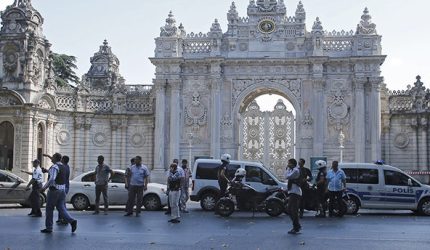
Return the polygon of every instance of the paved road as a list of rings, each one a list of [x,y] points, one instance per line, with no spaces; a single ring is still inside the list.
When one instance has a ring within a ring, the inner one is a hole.
[[[284,215],[277,218],[272,218],[263,213],[259,213],[252,219],[252,213],[244,212],[237,212],[227,219],[216,216],[212,213],[201,211],[197,203],[190,203],[191,213],[184,215],[180,224],[171,224],[167,222],[168,218],[163,212],[144,212],[140,218],[123,216],[122,209],[115,209],[107,215],[91,215],[91,211],[71,211],[72,216],[78,219],[78,228],[75,234],[70,233],[70,226],[54,226],[54,232],[50,235],[42,234],[38,231],[44,227],[44,218],[31,218],[26,215],[29,210],[21,208],[8,206],[0,208],[0,250],[5,249],[112,249],[268,249],[344,249],[350,250],[357,249],[390,249],[430,249],[430,217],[423,217],[415,216],[407,211],[396,212],[386,211],[363,211],[359,216],[347,216],[343,218],[333,218],[321,219],[313,217],[313,212],[307,212],[302,222],[303,229],[302,234],[294,236],[286,233],[291,227],[289,218]]]

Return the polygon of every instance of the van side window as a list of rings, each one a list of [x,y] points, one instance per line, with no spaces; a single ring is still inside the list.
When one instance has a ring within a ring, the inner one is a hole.
[[[229,180],[232,180],[234,177],[236,170],[241,166],[239,165],[229,165],[227,169],[227,171],[226,175]]]
[[[345,172],[346,178],[346,183],[356,183],[358,182],[357,177],[358,177],[357,174],[357,169],[353,169],[343,168],[341,169]]]
[[[384,175],[385,183],[386,185],[403,186],[408,186],[408,179],[411,178],[401,172],[389,170],[384,170]],[[419,184],[412,180],[413,187],[414,186],[419,186]]]
[[[218,180],[217,175],[218,167],[222,164],[214,163],[199,163],[197,166],[196,175],[196,179],[201,179]]]
[[[379,180],[378,169],[358,169],[358,182],[356,183],[367,184],[378,184],[379,182]]]
[[[261,174],[261,170],[259,167],[253,166],[245,166],[246,174],[246,181],[249,182],[257,182],[261,183],[262,181]]]

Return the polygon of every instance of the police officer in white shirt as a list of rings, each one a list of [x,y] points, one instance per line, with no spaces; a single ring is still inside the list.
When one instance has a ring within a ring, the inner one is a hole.
[[[40,200],[40,190],[42,187],[43,178],[43,174],[42,170],[40,166],[40,161],[36,158],[32,163],[34,169],[33,172],[26,171],[22,170],[22,172],[32,175],[32,178],[28,184],[26,189],[29,190],[30,184],[32,187],[32,191],[30,195],[31,208],[32,208],[30,213],[27,215],[34,217],[42,217],[42,213],[40,207],[41,207]]]

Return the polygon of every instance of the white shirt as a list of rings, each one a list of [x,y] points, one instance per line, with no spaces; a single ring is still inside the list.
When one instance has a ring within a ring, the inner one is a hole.
[[[40,184],[41,182],[42,184],[43,178],[43,173],[39,165],[38,167],[34,169],[32,176],[32,178]]]

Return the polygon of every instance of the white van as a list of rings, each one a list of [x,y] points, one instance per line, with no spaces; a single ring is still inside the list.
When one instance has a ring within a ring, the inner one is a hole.
[[[201,207],[205,210],[213,210],[220,191],[217,179],[217,174],[218,168],[221,164],[221,160],[217,159],[197,159],[194,164],[192,176],[192,191],[190,197],[191,201],[200,201]],[[287,188],[287,184],[277,179],[268,169],[258,162],[236,161],[231,160],[227,172],[227,176],[230,180],[233,179],[235,171],[240,167],[246,169],[246,175],[245,182],[260,192],[265,192],[267,188],[278,186]]]
[[[349,195],[348,213],[356,213],[361,208],[384,209],[405,209],[412,210],[421,214],[430,216],[430,186],[422,184],[398,168],[383,164],[365,163],[339,163],[339,167],[345,172],[347,179],[346,181],[347,191]]]

